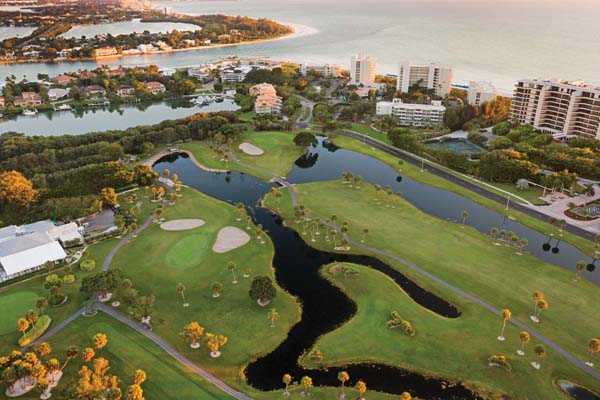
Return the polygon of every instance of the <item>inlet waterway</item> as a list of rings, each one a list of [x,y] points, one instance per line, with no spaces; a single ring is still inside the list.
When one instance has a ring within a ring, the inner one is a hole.
[[[13,115],[4,115],[4,120],[0,120],[0,134],[8,132],[18,132],[30,136],[36,135],[45,136],[51,136],[67,134],[82,134],[102,130],[122,130],[137,126],[155,124],[165,120],[183,118],[199,112],[234,111],[240,108],[232,100],[226,99],[219,103],[215,102],[203,107],[196,106],[188,99],[183,98],[155,103],[138,103],[131,105],[112,105],[99,107],[76,109],[68,111],[40,111],[35,116]]]
[[[186,184],[210,196],[232,203],[242,202],[247,206],[257,224],[261,224],[272,240],[275,248],[274,267],[278,284],[300,299],[303,309],[302,320],[292,328],[287,338],[271,353],[247,366],[246,375],[249,383],[262,390],[272,390],[281,387],[281,374],[287,371],[294,376],[311,375],[316,385],[337,385],[336,375],[342,368],[329,368],[325,370],[304,370],[297,362],[299,356],[313,345],[318,337],[336,328],[352,317],[356,311],[354,303],[336,287],[319,274],[319,269],[327,263],[345,261],[368,266],[389,275],[418,304],[448,318],[458,318],[461,312],[443,299],[426,291],[390,266],[375,258],[357,255],[332,253],[311,248],[295,231],[282,225],[281,219],[258,205],[259,201],[273,185],[252,176],[236,172],[226,173],[211,173],[200,170],[184,155],[173,155],[158,161],[154,167],[158,171],[168,168],[179,175]],[[300,183],[338,179],[342,171],[349,171],[364,178],[367,182],[393,186],[394,190],[402,192],[403,197],[427,213],[443,219],[458,219],[462,210],[466,210],[471,214],[466,223],[485,233],[493,226],[512,231],[528,239],[531,254],[547,262],[571,269],[578,259],[590,259],[573,246],[553,241],[551,247],[558,247],[558,252],[546,251],[541,247],[549,241],[547,237],[451,192],[427,186],[403,176],[382,162],[364,155],[336,147],[320,136],[318,144],[296,162],[287,180],[293,183]],[[352,376],[365,379],[372,389],[397,394],[408,389],[421,398],[435,399],[476,398],[474,394],[461,384],[449,385],[443,380],[380,364],[356,364],[342,367]],[[598,283],[597,276],[586,271],[586,277]]]

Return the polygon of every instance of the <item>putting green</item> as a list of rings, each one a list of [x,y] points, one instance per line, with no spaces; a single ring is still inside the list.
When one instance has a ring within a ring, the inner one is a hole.
[[[209,248],[212,241],[212,236],[208,233],[197,233],[199,234],[188,235],[181,238],[173,245],[169,248],[165,256],[166,264],[170,267],[180,269],[185,269],[192,268],[199,265],[204,258],[206,253]]]
[[[40,296],[36,293],[32,291],[22,291],[24,292],[5,293],[0,295],[0,308],[2,311],[0,314],[0,335],[4,335],[16,331],[16,320],[25,314],[28,309],[35,309],[35,302]]]

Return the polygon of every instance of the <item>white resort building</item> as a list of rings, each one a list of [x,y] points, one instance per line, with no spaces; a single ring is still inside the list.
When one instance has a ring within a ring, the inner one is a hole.
[[[255,102],[255,110],[256,114],[277,114],[281,112],[282,100],[276,93],[276,89],[270,84],[263,83],[252,86],[249,90],[249,94],[254,97],[256,97]]]
[[[566,139],[577,136],[582,136],[600,139],[600,87],[587,85],[582,81],[566,81],[558,79],[525,79],[518,82],[515,88],[511,109],[511,120],[518,123],[531,125],[536,129],[546,133],[551,133],[555,139]]]
[[[306,77],[309,71],[317,73],[322,77],[334,77],[336,78],[341,76],[343,69],[340,65],[329,64],[319,65],[313,65],[301,64],[300,69],[300,74]]]
[[[34,271],[42,267],[48,261],[54,262],[64,259],[67,255],[63,247],[74,241],[83,242],[83,237],[77,224],[73,223],[57,226],[49,221],[41,221],[30,224],[19,226],[12,225],[0,229],[0,282],[8,280]]]
[[[417,104],[403,103],[400,98],[395,98],[392,102],[382,101],[377,103],[376,110],[376,114],[382,116],[388,115],[398,118],[398,124],[402,126],[424,127],[443,126],[443,117],[446,109],[441,103],[441,101],[434,101],[430,104]]]
[[[469,81],[469,87],[467,93],[467,101],[469,105],[478,106],[486,102],[489,102],[495,100],[497,96],[496,89],[490,82],[483,82]]]
[[[408,92],[410,87],[414,85],[429,89],[433,89],[435,94],[441,97],[445,97],[450,93],[453,76],[453,72],[452,68],[438,65],[433,63],[426,65],[414,65],[410,63],[401,63],[399,69],[397,81],[397,91],[404,92]]]
[[[350,83],[356,85],[365,84],[369,84],[375,82],[377,59],[374,57],[363,55],[355,55],[351,57],[350,79]]]

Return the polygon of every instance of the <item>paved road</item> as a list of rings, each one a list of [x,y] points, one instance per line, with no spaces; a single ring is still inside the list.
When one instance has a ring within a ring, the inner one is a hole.
[[[84,312],[89,309],[90,306],[86,306],[81,307],[81,308],[70,315],[65,319],[59,323],[54,325],[49,329],[41,336],[37,339],[33,341],[28,345],[22,348],[27,348],[48,340],[51,337],[60,331],[81,315]]]
[[[354,132],[345,130],[338,130],[336,133],[362,141],[371,146],[412,164],[421,167],[421,160],[420,160],[397,148],[382,143],[372,139],[367,136]],[[474,192],[479,194],[502,205],[506,204],[506,198],[491,192],[446,172],[432,165],[424,164],[424,170],[434,174]],[[512,201],[511,207],[525,214],[543,221],[547,222],[549,217],[546,215],[528,207]],[[566,225],[565,230],[587,239],[594,239],[595,235],[592,233],[572,225]]]
[[[313,112],[313,108],[316,103],[305,98],[301,96],[297,96],[301,103],[302,107],[302,111],[296,122],[297,127],[300,129],[305,129],[309,125],[312,118]],[[302,118],[305,109],[309,109],[308,117]]]
[[[216,386],[224,392],[236,399],[241,400],[252,400],[248,396],[232,388],[216,377],[205,370],[198,366],[180,353],[160,337],[155,334],[151,331],[141,326],[136,322],[126,317],[111,307],[104,304],[99,304],[97,309],[114,318],[141,334],[156,344],[180,363],[205,379],[210,383]]]

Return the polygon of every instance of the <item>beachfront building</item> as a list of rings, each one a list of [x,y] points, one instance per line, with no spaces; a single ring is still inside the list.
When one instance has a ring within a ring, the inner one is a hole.
[[[467,93],[467,101],[469,105],[478,106],[486,102],[489,102],[495,100],[497,96],[496,92],[496,88],[489,82],[485,82],[469,81],[469,87]]]
[[[392,102],[384,101],[378,102],[376,106],[376,114],[380,116],[392,116],[398,118],[398,124],[402,126],[426,127],[443,126],[443,118],[446,108],[442,106],[441,101],[432,101],[431,104],[419,104],[403,103],[401,98],[395,98]]]
[[[101,47],[99,48],[94,50],[93,54],[95,58],[110,57],[112,57],[118,55],[118,52],[115,47]]]
[[[375,57],[364,55],[355,55],[351,57],[350,74],[350,83],[356,85],[373,83],[375,79],[377,60]]]
[[[80,228],[74,223],[56,226],[51,221],[41,221],[30,224],[19,226],[12,225],[0,229],[0,282],[8,280],[34,271],[43,267],[46,262],[53,262],[60,261],[68,256],[63,248],[75,243],[81,244],[83,240]]]
[[[277,114],[281,112],[282,100],[278,95],[277,97],[276,89],[270,84],[262,83],[252,86],[249,90],[249,94],[254,97],[256,97],[255,102],[255,110],[256,114]]]
[[[208,65],[202,65],[204,66],[193,67],[188,69],[188,73],[190,77],[191,76],[201,80],[208,80],[211,76],[211,74],[212,66]]]
[[[531,125],[536,129],[553,135],[555,139],[567,139],[578,136],[582,136],[600,139],[600,87],[585,84],[583,81],[568,81],[557,79],[523,79],[516,84],[511,108],[511,120],[518,123]]]
[[[302,76],[307,76],[308,72],[312,72],[316,73],[322,77],[334,77],[336,78],[341,76],[343,69],[340,65],[327,64],[321,65],[313,65],[301,64],[300,68],[300,72]]]
[[[432,63],[427,65],[416,65],[406,62],[400,64],[397,82],[397,91],[405,93],[408,92],[410,87],[414,85],[429,89],[433,89],[435,94],[440,97],[445,97],[450,93],[453,74],[452,68]]]

